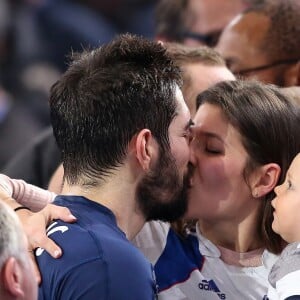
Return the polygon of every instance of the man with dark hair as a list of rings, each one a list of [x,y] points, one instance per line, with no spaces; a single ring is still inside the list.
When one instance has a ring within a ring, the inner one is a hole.
[[[156,8],[156,38],[163,41],[178,42],[190,45],[197,45],[202,44],[210,46],[214,46],[217,42],[220,35],[224,27],[238,14],[248,7],[256,3],[264,1],[265,0],[233,0],[229,1],[209,0],[160,0]]]
[[[40,248],[36,253],[43,280],[39,292],[39,299],[153,299],[155,295],[155,283],[150,263],[142,255],[130,242],[146,221],[159,219],[169,221],[174,220],[185,212],[187,204],[187,191],[188,185],[187,166],[189,159],[189,138],[190,114],[184,100],[180,89],[181,81],[180,70],[173,62],[162,45],[129,35],[123,35],[106,45],[90,52],[85,52],[76,58],[62,77],[51,89],[50,100],[50,109],[54,134],[61,152],[64,169],[64,187],[61,195],[56,198],[55,204],[68,207],[78,220],[77,224],[69,224],[58,221],[48,227],[48,235],[64,249],[64,256],[59,260],[54,260]]]
[[[182,91],[186,102],[190,110],[192,117],[196,111],[196,98],[199,93],[216,83],[225,80],[232,80],[235,78],[226,66],[224,61],[220,54],[208,47],[190,47],[185,45],[174,43],[165,43],[168,52],[182,71],[183,80]],[[1,172],[13,178],[19,178],[23,179],[27,182],[46,189],[49,188],[53,191],[59,193],[61,189],[61,180],[53,187],[51,178],[54,172],[61,163],[60,155],[53,135],[52,128],[48,128],[14,157]]]
[[[232,72],[238,75],[249,78],[254,78],[267,83],[272,83],[283,87],[292,86],[296,86],[300,84],[300,56],[299,52],[300,44],[300,5],[299,1],[291,0],[279,0],[277,1],[268,1],[264,4],[255,6],[235,18],[225,29],[220,38],[217,49],[225,59]]]

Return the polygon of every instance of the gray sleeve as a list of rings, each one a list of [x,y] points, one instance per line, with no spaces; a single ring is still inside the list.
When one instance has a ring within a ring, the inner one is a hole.
[[[271,285],[275,288],[276,286],[276,282],[278,281],[288,274],[295,271],[300,270],[300,243],[298,242],[294,242],[296,243],[289,244],[283,251],[280,256],[278,260],[274,265],[271,270],[268,278]]]

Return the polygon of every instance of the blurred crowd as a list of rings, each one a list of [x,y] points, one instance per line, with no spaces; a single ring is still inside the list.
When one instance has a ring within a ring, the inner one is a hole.
[[[116,35],[120,33],[129,32],[149,38],[154,38],[154,21],[153,17],[156,0],[100,0],[0,0],[0,134],[1,140],[0,169],[33,138],[43,129],[50,125],[49,112],[47,101],[50,87],[67,67],[69,59],[71,53],[98,46],[109,41]]]
[[[106,286],[98,283],[103,267],[83,267],[89,243],[79,242],[75,232],[70,240],[62,238],[55,240],[59,245],[46,247],[45,224],[58,219],[72,223],[76,218],[68,212],[68,219],[57,207],[65,206],[75,211],[82,226],[95,231],[95,240],[103,241],[102,230],[95,229],[107,217],[107,209],[112,211],[113,222],[108,221],[107,241],[102,244],[111,246],[102,258],[111,253],[112,266],[117,261],[112,286],[117,299],[124,297],[120,283],[134,295],[158,293],[161,299],[245,299],[296,299],[300,299],[299,212],[300,203],[298,191],[300,156],[295,156],[300,150],[299,126],[300,112],[300,0],[0,0],[0,174],[0,198],[18,213],[23,225],[35,220],[27,233],[28,244],[16,245],[28,256],[26,249],[44,248],[35,252],[44,281],[38,292],[57,299],[57,291],[71,295],[81,295],[82,287],[90,286],[95,295],[86,299],[98,299]],[[0,216],[8,226],[1,231],[7,244],[16,242],[7,234],[14,226],[18,231],[11,236],[20,234],[19,224],[7,222],[10,213],[0,203]],[[127,259],[122,259],[127,250],[132,258],[132,268],[146,266],[147,272],[128,272]],[[158,286],[153,278],[153,270],[131,245],[132,241],[147,257],[154,267]],[[61,255],[60,242],[66,254],[58,264],[43,253],[44,249],[57,259]],[[95,202],[106,208],[100,218],[94,203],[86,210],[86,203]],[[12,290],[3,288],[0,292],[15,293],[14,284],[6,284]],[[119,234],[111,245],[111,227]],[[123,262],[125,274],[136,276],[134,280],[118,271]],[[7,259],[3,266],[15,266],[14,261]],[[26,264],[23,273],[32,272],[32,266]],[[124,249],[115,240],[127,241]],[[145,38],[129,35],[116,36],[122,33],[131,33]],[[149,293],[143,287],[144,282],[150,289]],[[42,234],[34,230],[34,226],[42,230]],[[76,271],[69,277],[69,268]],[[56,288],[63,282],[65,289]],[[78,199],[83,206],[76,208]],[[11,278],[6,271],[4,280]],[[51,111],[54,130],[50,124]],[[141,279],[142,285],[136,283],[136,279]],[[53,226],[52,233],[60,230]],[[88,50],[77,56],[72,54]],[[77,257],[69,260],[69,254]]]
[[[213,0],[207,1],[201,0],[100,0],[0,0],[0,134],[1,140],[0,169],[12,176],[17,174],[13,174],[5,167],[17,153],[21,152],[30,141],[50,125],[48,102],[48,94],[51,86],[66,69],[72,53],[98,46],[108,42],[118,34],[128,32],[148,38],[171,42],[177,42],[190,46],[206,45],[218,49],[230,70],[236,75],[246,77],[253,77],[267,83],[273,83],[282,87],[299,85],[299,12],[292,12],[290,7],[282,2],[280,12],[257,8],[267,2],[271,3],[278,0],[235,0],[225,1]],[[298,98],[299,91],[288,91],[294,98]],[[241,17],[241,13],[250,9],[248,13]],[[254,5],[256,11],[250,11]],[[235,21],[229,24],[237,16]]]

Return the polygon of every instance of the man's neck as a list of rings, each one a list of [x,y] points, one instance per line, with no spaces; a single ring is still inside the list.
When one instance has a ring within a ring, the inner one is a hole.
[[[119,180],[117,176],[99,186],[93,187],[87,187],[79,185],[69,185],[65,182],[63,189],[61,194],[70,195],[83,196],[90,200],[98,203],[110,209],[114,214],[119,227],[126,235],[129,240],[133,239],[135,236],[141,229],[145,222],[145,218],[140,211],[135,200],[135,185],[123,178]]]

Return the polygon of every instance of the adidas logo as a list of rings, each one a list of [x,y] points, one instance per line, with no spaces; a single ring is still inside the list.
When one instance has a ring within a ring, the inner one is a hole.
[[[216,284],[213,280],[202,280],[198,285],[199,289],[207,291],[211,291],[217,293],[220,299],[226,299],[226,295],[220,291]]]

